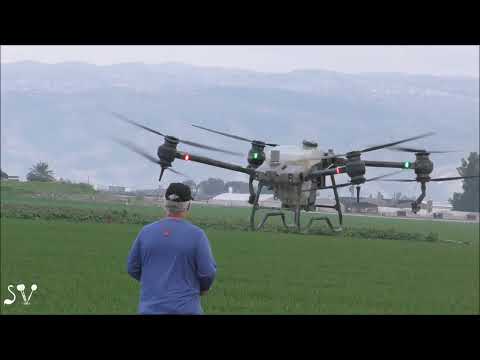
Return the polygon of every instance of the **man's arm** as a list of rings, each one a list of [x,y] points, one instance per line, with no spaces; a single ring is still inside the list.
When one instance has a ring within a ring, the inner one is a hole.
[[[212,285],[215,278],[216,272],[216,263],[212,253],[209,241],[204,232],[197,243],[196,256],[195,262],[196,260],[197,275],[200,285],[200,294],[205,295],[208,291]]]
[[[140,238],[141,232],[135,240],[132,246],[128,257],[127,266],[127,270],[129,275],[138,281],[140,281],[141,275],[141,259],[140,242]]]

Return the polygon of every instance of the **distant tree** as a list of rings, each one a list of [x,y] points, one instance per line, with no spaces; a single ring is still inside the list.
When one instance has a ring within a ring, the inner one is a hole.
[[[199,183],[198,188],[198,193],[199,193],[210,196],[215,196],[224,192],[225,186],[224,182],[222,179],[216,178],[210,178],[208,179],[203,181]]]
[[[182,183],[190,187],[192,194],[193,195],[195,195],[197,191],[197,184],[192,180],[187,180]]]
[[[237,181],[230,181],[225,183],[225,192],[228,192],[228,190],[231,186],[233,193],[242,193],[244,194],[249,193],[249,186],[247,182]]]
[[[88,183],[80,182],[77,185],[80,189],[91,192],[95,192],[94,186]]]
[[[454,193],[453,198],[448,200],[452,205],[453,210],[462,211],[467,211],[476,212],[480,211],[480,200],[479,202],[480,191],[479,187],[480,183],[479,178],[463,179],[463,193]],[[479,175],[479,154],[475,152],[471,152],[467,160],[463,159],[461,160],[462,164],[457,170],[460,176],[466,176]]]
[[[27,181],[34,181],[51,182],[56,180],[53,176],[54,173],[53,170],[50,170],[48,164],[44,162],[39,162],[31,168],[29,173],[26,175]]]
[[[0,171],[1,175],[1,179],[8,179],[8,174],[4,172],[1,170]]]

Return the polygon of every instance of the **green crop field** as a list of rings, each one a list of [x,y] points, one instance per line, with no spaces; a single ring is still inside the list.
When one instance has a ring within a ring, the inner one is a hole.
[[[345,224],[350,234],[301,235],[276,231],[273,226],[262,232],[247,232],[249,208],[220,208],[195,206],[190,220],[206,228],[218,266],[218,275],[213,287],[202,302],[205,314],[479,314],[479,225],[450,222],[422,221],[345,216]],[[159,207],[136,206],[128,207],[118,204],[103,204],[62,200],[36,199],[12,189],[5,191],[2,187],[2,194],[10,194],[2,199],[1,234],[1,314],[136,314],[140,286],[126,274],[126,259],[131,243],[143,224],[163,215]],[[13,305],[4,305],[3,300],[13,297],[7,290],[8,284],[26,284],[26,295],[30,295],[30,285],[36,283],[39,289],[33,293],[29,305],[22,305],[21,296]],[[435,241],[426,241],[421,235],[436,233]],[[410,238],[404,234],[418,234]]]

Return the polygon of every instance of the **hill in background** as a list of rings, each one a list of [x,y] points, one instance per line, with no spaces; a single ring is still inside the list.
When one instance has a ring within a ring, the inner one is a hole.
[[[217,68],[199,67],[176,63],[151,65],[137,63],[99,66],[82,63],[47,64],[23,62],[2,65],[1,90],[1,135],[2,167],[8,174],[24,176],[32,164],[40,160],[48,162],[58,176],[73,180],[108,185],[121,185],[140,188],[153,188],[157,186],[158,168],[112,143],[107,137],[111,135],[129,138],[154,154],[163,139],[119,122],[106,113],[110,110],[117,111],[158,130],[183,138],[246,152],[249,144],[202,132],[189,125],[194,123],[248,137],[286,144],[299,144],[302,139],[316,140],[323,149],[333,148],[337,153],[433,130],[438,134],[414,144],[434,149],[454,149],[462,152],[434,156],[435,176],[455,175],[461,157],[479,149],[479,94],[478,79],[391,74],[346,74],[327,71],[308,70],[277,74]],[[200,165],[176,161],[173,166],[198,181],[210,177],[220,177],[226,180],[246,180],[244,175]],[[364,187],[365,193],[383,192],[389,194],[400,191],[406,194],[418,194],[417,184],[395,186],[387,183],[373,183]],[[429,195],[445,201],[462,182],[431,185],[428,189]],[[390,159],[399,160],[411,159],[410,155],[384,150],[367,155],[372,160]],[[196,153],[241,164],[247,163],[244,159],[195,150]],[[169,173],[164,181],[183,180]],[[368,173],[373,176],[387,171],[375,169]]]

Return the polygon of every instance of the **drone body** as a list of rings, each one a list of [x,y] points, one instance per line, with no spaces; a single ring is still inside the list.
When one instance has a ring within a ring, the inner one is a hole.
[[[256,169],[259,173],[257,180],[260,181],[273,191],[275,198],[280,200],[282,209],[294,209],[298,204],[301,210],[310,211],[315,211],[316,190],[314,188],[315,183],[321,186],[325,185],[325,176],[321,176],[314,181],[305,179],[305,175],[309,173],[312,169],[319,170],[330,165],[332,163],[330,159],[321,160],[324,156],[328,156],[329,154],[319,149],[315,143],[304,140],[301,146],[279,146],[266,152],[265,162]],[[334,152],[330,151],[330,156]]]
[[[325,216],[311,218],[305,230],[307,232],[315,220],[326,221],[332,230],[340,232],[343,222],[343,218],[337,189],[346,186],[356,186],[358,203],[361,184],[371,181],[419,182],[421,186],[421,195],[411,204],[413,213],[417,213],[426,193],[426,183],[433,181],[446,181],[463,179],[469,177],[433,178],[429,177],[435,167],[429,157],[430,153],[445,151],[430,151],[398,147],[399,144],[426,137],[434,133],[428,133],[390,143],[374,146],[365,149],[351,151],[344,154],[335,154],[331,148],[326,151],[319,148],[317,143],[313,141],[303,140],[300,146],[281,146],[257,140],[253,140],[195,125],[193,126],[207,131],[250,143],[251,147],[247,155],[247,166],[238,165],[178,150],[178,144],[185,144],[208,150],[240,156],[244,155],[227,150],[188,141],[164,134],[128,119],[122,115],[113,113],[117,118],[156,134],[164,137],[164,143],[157,148],[157,159],[134,145],[120,140],[121,144],[160,166],[161,170],[159,180],[160,182],[165,169],[181,174],[172,169],[172,163],[177,159],[196,162],[246,174],[249,178],[249,202],[252,206],[250,225],[252,230],[261,229],[269,217],[280,216],[285,227],[300,232],[300,211],[314,211],[318,208],[331,208],[338,212],[339,226],[333,226],[329,218]],[[388,148],[394,150],[415,153],[415,161],[392,162],[363,160],[362,155],[367,152],[383,149]],[[388,174],[368,179],[364,176],[368,167],[377,167],[398,169],[395,173],[405,170],[414,170],[416,179],[381,179],[393,174]],[[281,203],[280,209],[260,206],[259,199],[263,187],[270,188]],[[333,190],[336,205],[324,205],[316,203],[317,190]],[[270,210],[259,225],[255,225],[255,215],[257,210]],[[336,184],[335,175],[346,174],[350,179],[349,183]],[[283,210],[294,211],[294,224],[287,224]],[[255,180],[258,185],[256,189],[252,186]],[[331,185],[325,184],[328,177]]]

